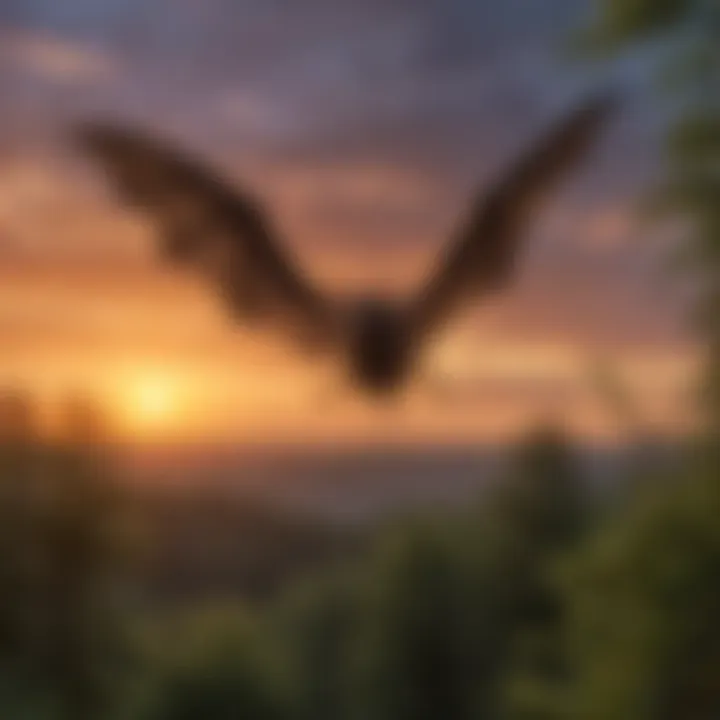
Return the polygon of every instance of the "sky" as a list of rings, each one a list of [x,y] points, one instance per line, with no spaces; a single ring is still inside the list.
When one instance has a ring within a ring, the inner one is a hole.
[[[568,39],[593,16],[591,0],[126,0],[0,0],[0,384],[28,386],[50,403],[74,391],[97,397],[121,433],[143,440],[211,438],[304,441],[396,440],[445,443],[505,438],[550,414],[582,436],[618,433],[618,418],[592,388],[593,367],[602,360],[616,368],[652,427],[674,433],[690,415],[687,391],[697,352],[683,327],[684,291],[669,279],[664,259],[681,233],[675,226],[650,226],[638,217],[637,206],[662,169],[659,139],[668,113],[652,90],[652,48],[598,67],[569,58]],[[110,117],[171,138],[259,197],[307,272],[330,290],[378,289],[412,290],[472,201],[547,124],[592,90],[612,84],[625,91],[622,109],[585,168],[552,197],[531,232],[516,283],[509,292],[465,313],[432,352],[414,389],[394,408],[379,410],[345,392],[335,371],[233,326],[207,288],[160,265],[154,256],[152,227],[117,203],[100,176],[67,141],[74,122]]]

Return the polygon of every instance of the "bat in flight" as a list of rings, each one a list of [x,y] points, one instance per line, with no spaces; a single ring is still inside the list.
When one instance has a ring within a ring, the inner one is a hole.
[[[221,294],[237,322],[276,332],[293,341],[300,352],[322,351],[342,363],[355,387],[376,398],[394,396],[413,376],[424,348],[462,304],[506,288],[513,275],[522,241],[545,196],[587,156],[616,103],[614,96],[603,93],[581,104],[536,140],[501,179],[476,201],[464,222],[439,256],[426,281],[415,294],[401,300],[368,296],[351,302],[329,297],[306,278],[278,239],[258,203],[188,155],[140,131],[103,122],[85,123],[76,129],[76,138],[84,151],[101,163],[119,194],[131,206],[144,211],[153,220],[161,240],[162,257],[199,270]]]

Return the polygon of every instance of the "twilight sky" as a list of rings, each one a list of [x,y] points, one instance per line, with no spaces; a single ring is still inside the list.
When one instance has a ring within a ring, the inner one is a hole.
[[[560,414],[580,434],[607,433],[616,423],[587,382],[595,357],[615,362],[647,416],[663,427],[674,427],[685,418],[683,391],[691,372],[694,348],[681,331],[680,292],[663,274],[662,255],[677,233],[641,225],[633,209],[660,169],[658,138],[665,114],[649,84],[652,56],[648,51],[599,68],[572,64],[562,51],[570,32],[591,17],[587,0],[26,0],[0,1],[0,383],[25,382],[50,399],[74,389],[97,394],[123,431],[135,436],[356,439],[375,438],[442,442],[507,436],[544,413]],[[351,398],[328,399],[339,380],[228,323],[205,288],[154,263],[149,228],[117,204],[95,171],[68,148],[65,133],[74,120],[108,116],[141,125],[189,147],[264,199],[285,239],[313,275],[332,288],[412,288],[472,199],[539,130],[588,91],[611,80],[626,89],[627,103],[589,165],[549,202],[531,237],[517,284],[511,293],[467,314],[430,357],[427,376],[401,407],[381,413]],[[454,388],[441,397],[433,385],[450,377]]]

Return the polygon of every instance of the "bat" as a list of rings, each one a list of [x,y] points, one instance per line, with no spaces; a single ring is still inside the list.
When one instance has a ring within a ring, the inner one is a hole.
[[[505,290],[513,278],[524,239],[544,200],[588,155],[617,103],[613,95],[605,93],[590,97],[540,135],[487,192],[480,193],[464,222],[440,253],[426,280],[416,292],[401,300],[369,295],[350,302],[331,297],[309,280],[288,248],[282,244],[266,213],[249,193],[236,187],[188,154],[139,130],[100,121],[84,123],[75,128],[75,138],[85,153],[99,163],[124,202],[147,215],[157,228],[162,258],[201,273],[224,299],[225,305],[239,324],[279,333],[301,353],[320,352],[340,362],[352,386],[373,398],[392,397],[416,375],[419,360],[430,341],[465,303]]]

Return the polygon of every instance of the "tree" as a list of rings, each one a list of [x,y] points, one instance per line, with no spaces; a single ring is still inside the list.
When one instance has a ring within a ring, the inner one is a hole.
[[[40,438],[36,407],[33,399],[18,389],[10,389],[0,394],[0,674],[5,681],[0,688],[0,697],[9,703],[12,694],[14,710],[20,714],[23,697],[30,695],[29,686],[38,651],[38,628],[34,611],[40,594],[37,559],[41,549],[38,536],[40,472],[44,449]]]
[[[552,425],[541,425],[525,437],[515,450],[509,470],[491,500],[492,510],[501,522],[526,545],[539,553],[553,552],[572,544],[584,527],[585,505],[585,490],[580,471],[569,441],[560,429]]]
[[[126,546],[124,541],[125,505],[105,447],[107,438],[103,421],[94,404],[75,397],[65,404],[59,436],[44,455],[42,517],[38,530],[41,535],[43,579],[41,611],[38,619],[43,629],[44,652],[41,665],[45,673],[44,680],[62,717],[71,720],[102,717],[109,713],[116,699],[113,695],[124,669],[120,661],[125,652],[120,601],[124,590],[124,566]]]
[[[311,579],[292,589],[271,616],[292,683],[296,720],[339,720],[352,717],[355,700],[353,696],[354,645],[359,609],[358,589],[354,577],[330,571],[321,577]]]
[[[102,717],[110,708],[108,692],[112,677],[119,674],[118,658],[121,630],[118,615],[118,581],[122,575],[120,562],[123,543],[119,533],[124,516],[122,501],[103,448],[103,426],[92,403],[73,401],[66,406],[59,438],[51,442],[38,421],[38,410],[32,399],[20,392],[11,392],[0,398],[0,592],[0,664],[8,686],[0,690],[11,704],[13,716],[22,717],[26,712],[35,718],[42,711],[51,716],[78,720]]]
[[[717,622],[717,610],[720,606],[720,526],[717,522],[720,505],[720,490],[715,476],[695,476],[652,494],[646,493],[572,558],[564,573],[569,613],[568,634],[573,673],[565,709],[568,717],[582,717],[594,720],[703,720],[716,717],[720,711],[720,633]]]
[[[588,527],[585,484],[568,440],[559,429],[551,425],[543,425],[531,432],[516,448],[508,471],[489,502],[483,516],[485,540],[482,588],[493,597],[490,626],[495,628],[494,656],[487,659],[498,667],[486,682],[491,700],[485,707],[485,716],[507,718],[540,718],[553,717],[557,695],[567,675],[567,660],[563,651],[565,612],[564,600],[554,581],[555,566],[566,553],[577,545]]]
[[[564,717],[582,717],[591,720],[707,720],[720,714],[720,638],[716,614],[720,603],[720,534],[717,519],[720,508],[720,327],[716,319],[720,306],[720,31],[720,5],[714,0],[603,0],[596,28],[590,34],[593,47],[608,51],[639,40],[668,38],[664,56],[669,58],[680,116],[668,136],[668,177],[656,196],[661,210],[671,210],[689,221],[690,228],[682,259],[700,289],[697,317],[709,358],[703,386],[703,403],[708,421],[710,453],[703,453],[699,462],[690,456],[685,471],[672,483],[645,487],[622,512],[618,512],[569,562],[563,574],[568,615],[566,638],[572,670],[560,715]]]
[[[378,720],[434,720],[439,717],[456,720],[474,717],[476,685],[472,654],[474,638],[469,623],[473,611],[456,549],[449,541],[449,534],[441,527],[418,521],[408,524],[384,537],[368,567],[361,611],[356,628],[357,678],[354,684],[356,717]]]
[[[240,717],[255,720],[281,720],[288,717],[287,696],[282,673],[268,649],[259,619],[236,607],[194,610],[190,615],[183,613],[155,625],[150,652],[154,660],[158,690],[144,717],[148,720],[235,720]]]
[[[669,133],[667,144],[668,176],[657,192],[657,207],[688,220],[691,229],[679,259],[697,283],[699,299],[695,315],[696,324],[704,338],[708,366],[701,389],[702,403],[709,422],[710,448],[720,448],[720,324],[717,320],[720,308],[720,123],[720,5],[714,0],[600,0],[597,22],[585,38],[586,47],[606,53],[643,40],[668,41],[663,55],[666,63],[664,71],[680,113]]]
[[[550,712],[550,699],[537,695],[557,693],[566,676],[566,661],[560,640],[564,629],[564,602],[552,578],[556,561],[575,546],[585,529],[585,490],[573,453],[563,433],[552,427],[541,427],[524,439],[513,452],[510,465],[482,505],[459,517],[418,521],[406,524],[383,537],[366,573],[367,590],[362,601],[357,627],[361,682],[354,684],[365,710],[361,718],[485,718],[541,717]]]

